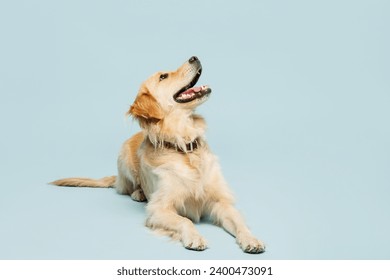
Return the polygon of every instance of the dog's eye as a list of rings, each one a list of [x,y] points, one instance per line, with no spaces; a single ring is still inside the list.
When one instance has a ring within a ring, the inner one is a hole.
[[[163,73],[165,74],[161,74],[159,80],[161,81],[167,78],[168,77],[168,73]]]

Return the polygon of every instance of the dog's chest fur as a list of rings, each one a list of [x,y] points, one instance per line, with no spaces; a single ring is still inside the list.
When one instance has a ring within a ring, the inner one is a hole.
[[[167,208],[172,207],[176,209],[180,215],[186,216],[195,221],[199,220],[210,198],[209,189],[211,178],[216,161],[215,156],[210,153],[206,143],[194,152],[185,154],[173,150],[159,151],[152,146],[146,147],[146,151],[149,155],[148,160],[141,158],[141,183],[145,194],[150,204],[157,204]]]

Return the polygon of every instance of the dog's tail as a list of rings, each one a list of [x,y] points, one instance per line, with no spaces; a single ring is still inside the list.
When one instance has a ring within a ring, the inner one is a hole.
[[[80,178],[67,178],[54,181],[48,184],[50,184],[60,186],[81,187],[105,188],[110,188],[114,187],[114,184],[116,180],[116,176],[108,176],[100,179]]]

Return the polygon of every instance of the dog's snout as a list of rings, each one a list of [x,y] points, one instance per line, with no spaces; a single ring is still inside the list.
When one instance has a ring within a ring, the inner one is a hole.
[[[196,56],[192,56],[189,60],[189,63],[194,63],[195,61],[199,61],[199,60]]]

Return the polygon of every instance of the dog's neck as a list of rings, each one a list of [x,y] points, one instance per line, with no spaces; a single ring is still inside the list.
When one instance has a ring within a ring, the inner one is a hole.
[[[203,141],[206,128],[205,120],[199,115],[193,113],[185,114],[176,110],[166,115],[165,118],[157,123],[151,125],[146,128],[147,135],[152,144],[156,147],[165,142],[171,144],[179,150],[188,151],[189,147],[193,146],[195,142],[198,144]]]
[[[176,151],[176,152],[183,153],[190,153],[194,152],[199,149],[202,145],[202,141],[195,139],[194,141],[186,144],[185,149],[184,149],[176,144],[174,144],[170,142],[162,141],[158,143],[156,145],[151,144],[156,148],[163,148]],[[149,141],[151,140],[149,139],[148,139]]]

